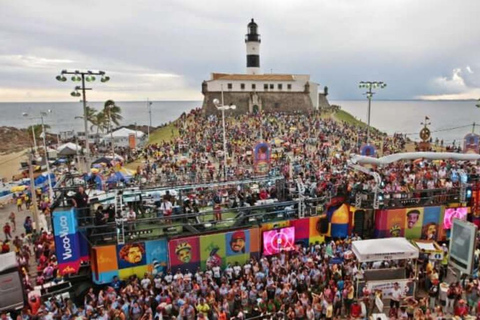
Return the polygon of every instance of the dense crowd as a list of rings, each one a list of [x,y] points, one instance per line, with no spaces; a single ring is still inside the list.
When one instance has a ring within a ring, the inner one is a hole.
[[[319,320],[345,317],[364,319],[375,311],[375,298],[383,292],[356,291],[355,280],[361,277],[365,269],[391,267],[404,268],[412,280],[417,276],[428,297],[416,300],[395,288],[391,300],[390,317],[394,319],[444,319],[446,314],[462,315],[476,313],[480,286],[477,280],[464,278],[460,283],[451,283],[445,307],[438,307],[439,282],[446,279],[448,270],[444,263],[429,261],[427,256],[421,257],[418,271],[410,262],[400,265],[392,261],[385,261],[377,265],[358,265],[351,253],[351,241],[359,238],[355,236],[342,241],[311,245],[289,253],[283,252],[275,256],[252,258],[247,264],[188,271],[169,270],[162,274],[147,274],[141,279],[133,277],[124,282],[116,278],[109,286],[97,291],[92,289],[86,296],[83,304],[75,305],[71,299],[42,301],[35,296],[22,312],[22,319],[164,319],[241,319],[261,315],[276,318]],[[274,114],[241,115],[228,117],[226,123],[228,164],[225,178],[223,163],[223,136],[221,117],[213,115],[207,117],[199,110],[193,110],[175,123],[180,136],[172,141],[149,145],[139,155],[145,162],[137,168],[136,183],[167,184],[181,184],[229,180],[240,180],[256,176],[251,149],[260,139],[272,144],[271,168],[270,175],[283,175],[289,184],[306,186],[295,191],[307,196],[316,197],[328,193],[371,191],[375,181],[366,174],[348,169],[350,154],[359,153],[366,140],[366,129],[324,117],[321,113],[305,114]],[[454,188],[478,175],[480,168],[477,163],[446,161],[427,161],[420,159],[415,161],[401,161],[374,169],[382,178],[382,189],[385,194],[407,194],[418,197],[418,191],[439,188],[447,190]],[[24,221],[25,234],[13,237],[10,232],[16,228],[15,213],[11,212],[9,223],[2,228],[6,239],[1,245],[2,253],[15,250],[24,275],[24,283],[27,289],[33,288],[29,270],[32,264],[37,266],[36,285],[59,279],[53,237],[48,231],[33,231],[31,218]],[[208,193],[191,194],[180,204],[185,212],[198,212],[199,207],[219,204],[230,207],[254,205],[256,200],[275,199],[278,190],[273,186],[254,190],[223,189]],[[372,131],[370,137],[373,145],[384,155],[403,151],[408,141],[402,133],[389,137],[377,131]],[[32,205],[28,192],[15,199],[18,212]],[[38,206],[45,216],[50,215],[48,197],[40,196]],[[163,196],[158,204],[164,211],[171,210],[175,202]],[[112,214],[107,218],[101,209],[95,216],[96,225],[112,220]],[[135,220],[136,214],[131,207],[129,213]]]
[[[269,142],[272,146],[270,175],[283,175],[290,183],[300,180],[307,185],[306,191],[318,196],[327,189],[372,190],[374,182],[370,176],[348,169],[350,154],[359,154],[366,141],[366,132],[364,128],[327,118],[320,113],[314,113],[310,115],[273,113],[269,114],[230,116],[226,121],[228,163],[227,168],[227,180],[240,180],[255,176],[252,152],[253,146],[260,140]],[[199,110],[193,110],[188,114],[184,114],[176,124],[179,131],[179,138],[168,142],[148,145],[141,155],[145,163],[137,168],[137,177],[154,184],[184,184],[224,180],[223,145],[221,118],[215,115],[207,117]],[[381,175],[384,182],[382,186],[385,193],[403,192],[407,193],[416,190],[457,187],[461,181],[466,182],[468,177],[476,176],[479,169],[477,164],[448,161],[401,161],[382,167],[372,168]],[[403,151],[408,141],[404,135],[396,134],[390,137],[374,130],[370,134],[370,141],[383,156]]]
[[[465,278],[457,283],[452,283],[448,291],[445,306],[441,306],[439,298],[439,281],[444,280],[448,271],[443,262],[429,260],[427,254],[420,257],[419,275],[417,275],[413,261],[386,261],[358,264],[351,251],[351,241],[361,239],[355,235],[353,237],[325,244],[318,243],[289,252],[282,252],[273,256],[253,258],[243,265],[235,264],[222,269],[218,266],[209,267],[205,270],[166,270],[155,275],[146,273],[143,278],[131,277],[123,282],[115,276],[111,284],[98,290],[91,289],[85,297],[83,303],[77,305],[69,299],[52,299],[24,308],[21,319],[32,319],[36,316],[46,319],[181,319],[187,320],[206,319],[222,320],[256,318],[262,319],[305,319],[309,320],[330,319],[365,319],[378,311],[375,302],[376,297],[390,300],[389,319],[435,320],[446,319],[452,315],[476,314],[479,307],[480,286],[478,280]],[[366,269],[403,268],[412,281],[420,275],[419,283],[428,294],[422,298],[411,296],[395,282],[388,296],[380,290],[371,291],[366,287],[360,288],[355,285],[357,279],[362,279]]]

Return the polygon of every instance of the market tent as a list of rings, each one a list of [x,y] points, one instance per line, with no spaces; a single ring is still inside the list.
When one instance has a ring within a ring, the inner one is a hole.
[[[69,142],[60,146],[57,149],[59,157],[60,156],[64,156],[75,155],[80,152],[81,152],[82,148],[78,145],[74,143]]]
[[[405,238],[385,238],[383,239],[377,239],[354,241],[352,243],[352,250],[359,262],[367,262],[387,260],[415,259],[419,257],[419,249],[416,247]]]
[[[132,130],[127,128],[122,128],[105,135],[104,138],[105,140],[109,140],[111,137],[112,136],[115,138],[128,138],[130,134],[132,134],[136,136],[137,138],[141,138],[146,134],[141,131]]]

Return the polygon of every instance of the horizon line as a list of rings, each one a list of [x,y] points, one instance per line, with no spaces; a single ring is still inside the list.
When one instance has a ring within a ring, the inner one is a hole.
[[[435,101],[442,102],[447,102],[470,101],[479,101],[476,99],[417,99],[414,98],[410,99],[375,99],[375,101],[418,101],[437,102]],[[13,104],[20,103],[81,103],[81,101],[77,102],[71,101],[0,101],[0,104],[9,103]],[[192,100],[186,99],[188,100],[148,100],[150,102],[201,102],[204,100]],[[344,99],[338,98],[340,99],[333,99],[328,101],[364,101],[367,99]],[[118,100],[118,102],[147,102],[147,100],[122,100]],[[106,101],[100,101],[94,100],[87,102],[94,103],[103,103]]]

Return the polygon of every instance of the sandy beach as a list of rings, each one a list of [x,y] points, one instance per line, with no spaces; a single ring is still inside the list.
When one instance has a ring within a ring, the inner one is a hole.
[[[21,162],[25,162],[27,159],[27,154],[25,150],[24,151],[16,152],[17,153],[0,154],[0,178],[4,178],[6,181],[10,181],[14,175],[21,173],[19,169]]]

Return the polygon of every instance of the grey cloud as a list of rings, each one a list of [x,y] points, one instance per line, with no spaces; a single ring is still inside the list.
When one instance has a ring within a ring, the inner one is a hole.
[[[35,2],[23,0],[1,3],[0,26],[0,55],[7,56],[21,55],[53,60],[74,60],[78,68],[102,68],[113,73],[134,70],[138,73],[167,73],[181,76],[183,81],[166,81],[150,82],[139,76],[126,77],[118,76],[111,84],[112,88],[130,89],[132,97],[142,88],[156,86],[160,90],[182,86],[187,90],[197,90],[200,98],[200,84],[212,71],[231,72],[245,72],[245,45],[243,39],[249,19],[254,17],[259,24],[262,37],[261,61],[264,72],[310,73],[315,81],[329,86],[333,98],[340,99],[363,98],[357,87],[358,80],[385,80],[390,86],[377,97],[406,99],[425,94],[441,94],[441,88],[431,84],[439,77],[450,76],[453,69],[470,65],[475,71],[480,64],[480,50],[478,20],[478,0],[464,0],[456,2],[441,0],[339,1],[200,1],[196,0],[158,1],[88,1],[77,2],[53,0]],[[66,63],[47,64],[42,74],[27,67],[0,71],[0,84],[21,87],[37,86],[39,80],[48,88],[59,88],[57,83],[48,83]],[[468,86],[478,87],[479,72],[463,77]],[[145,85],[135,83],[138,81],[147,81]]]

